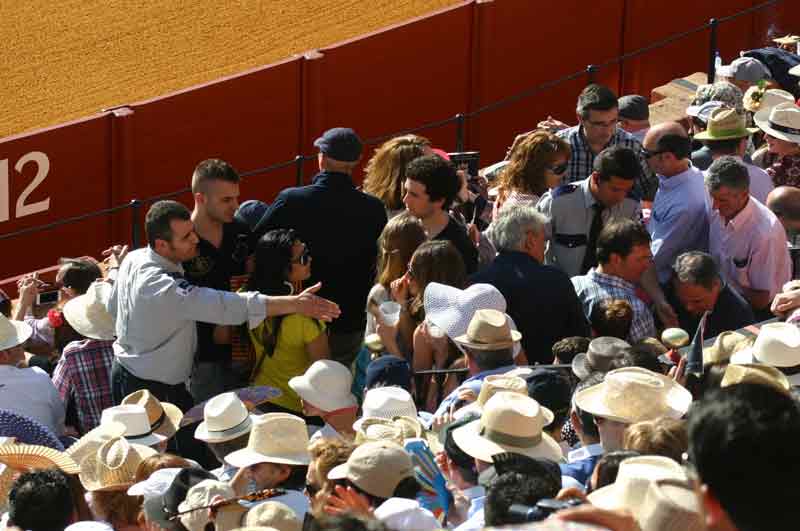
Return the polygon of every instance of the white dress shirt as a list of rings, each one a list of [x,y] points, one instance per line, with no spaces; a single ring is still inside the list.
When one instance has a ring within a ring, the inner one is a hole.
[[[0,365],[0,409],[6,409],[35,419],[52,431],[54,435],[59,436],[64,434],[65,407],[55,387],[47,373],[36,367],[20,369],[9,365]]]
[[[727,225],[716,210],[711,213],[711,223],[709,236],[711,253],[720,265],[720,270],[729,284],[742,294],[742,288],[769,292],[771,299],[781,290],[782,286],[791,279],[792,267],[785,232],[781,223],[767,207],[750,197],[745,207]]]

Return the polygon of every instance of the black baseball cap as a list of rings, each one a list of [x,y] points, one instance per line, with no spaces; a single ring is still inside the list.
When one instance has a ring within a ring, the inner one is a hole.
[[[411,369],[407,361],[396,356],[382,356],[370,362],[366,369],[365,384],[365,388],[368,389],[379,386],[383,387],[390,386],[397,386],[411,392]]]
[[[354,130],[349,128],[337,127],[325,131],[322,136],[318,138],[314,141],[314,145],[323,153],[332,159],[344,162],[354,162],[358,161],[362,153],[363,145],[361,140]]]

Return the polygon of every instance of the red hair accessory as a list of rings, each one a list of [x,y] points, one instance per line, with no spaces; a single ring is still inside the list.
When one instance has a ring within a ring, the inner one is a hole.
[[[60,310],[54,309],[48,310],[47,316],[49,324],[54,328],[58,328],[64,324],[64,319],[63,314]]]

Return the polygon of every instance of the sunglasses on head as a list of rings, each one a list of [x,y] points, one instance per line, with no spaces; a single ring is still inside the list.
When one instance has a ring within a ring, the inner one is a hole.
[[[558,175],[564,174],[566,171],[568,167],[568,163],[564,163],[557,166],[552,166],[548,168],[555,174]]]
[[[292,259],[292,263],[297,263],[304,266],[309,264],[311,258],[311,254],[309,248],[305,247],[302,254],[298,258]]]

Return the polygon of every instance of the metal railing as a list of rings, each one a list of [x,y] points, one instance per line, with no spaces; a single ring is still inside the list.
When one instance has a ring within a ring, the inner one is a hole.
[[[456,123],[456,136],[455,141],[456,151],[464,151],[466,122],[487,112],[491,112],[530,97],[564,83],[586,76],[587,83],[593,82],[598,71],[618,64],[703,31],[709,30],[708,65],[708,83],[713,83],[715,76],[715,61],[718,48],[718,25],[781,3],[785,0],[769,0],[722,18],[713,18],[703,25],[670,36],[633,51],[623,54],[597,65],[589,64],[586,68],[523,90],[500,100],[482,106],[470,112],[460,113],[448,118],[424,123],[415,127],[394,132],[365,140],[365,145],[378,145],[396,136],[414,133]],[[131,226],[131,242],[134,249],[142,245],[141,212],[143,206],[161,200],[174,198],[190,191],[190,186],[179,190],[150,197],[142,200],[134,198],[127,203],[43,225],[31,227],[0,235],[0,241],[23,235],[44,231],[68,224],[129,209],[132,215]],[[296,184],[300,187],[303,183],[303,167],[305,162],[316,159],[316,155],[297,154],[293,159],[241,173],[242,178],[263,174],[294,166],[296,170]]]

